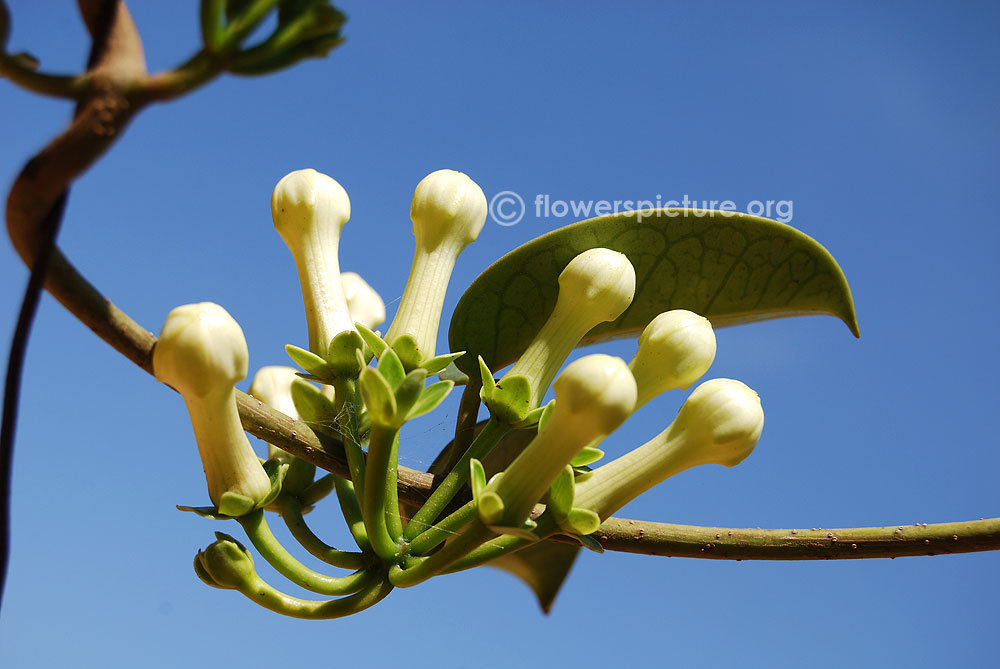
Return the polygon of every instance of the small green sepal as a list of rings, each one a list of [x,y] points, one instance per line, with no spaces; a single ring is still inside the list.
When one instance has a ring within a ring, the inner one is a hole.
[[[233,517],[220,514],[215,506],[206,506],[194,507],[178,505],[175,507],[181,511],[194,513],[204,518],[215,520],[231,520]]]
[[[238,518],[254,510],[256,506],[255,501],[249,497],[232,492],[227,491],[221,495],[220,502],[218,506],[218,512],[223,515],[233,518]]]
[[[428,375],[432,375],[441,372],[450,366],[458,358],[465,354],[463,350],[462,352],[452,353],[436,356],[428,360],[422,362],[421,366],[425,369]]]
[[[410,372],[394,387],[397,409],[397,421],[399,425],[409,419],[411,411],[425,389],[426,373],[423,369],[419,368]]]
[[[470,486],[472,491],[473,499],[477,501],[486,483],[486,476],[484,467],[478,459],[472,458],[470,461]]]
[[[332,421],[336,413],[334,402],[329,399],[318,389],[313,384],[297,379],[291,383],[290,391],[295,409],[302,421],[311,424],[323,424]]]
[[[605,552],[603,546],[595,539],[589,535],[569,535],[583,547],[594,552],[601,554]]]
[[[402,382],[406,375],[406,373],[401,362],[395,352],[391,349],[387,349],[378,360],[377,369],[385,378],[389,385],[395,388]]]
[[[287,343],[285,350],[290,359],[297,365],[309,374],[309,380],[314,380],[322,383],[333,378],[336,374],[336,370],[334,366],[319,356],[305,349]]]
[[[385,378],[377,369],[370,367],[365,367],[361,372],[359,379],[359,385],[362,397],[373,422],[385,426],[392,426],[396,423],[397,406],[394,391]]]
[[[355,326],[367,346],[369,351],[376,358],[380,360],[385,350],[389,348],[387,343],[383,340],[378,332],[373,331],[366,327],[360,324],[356,324]]]
[[[353,330],[347,330],[338,334],[331,340],[328,351],[329,363],[337,377],[356,378],[367,362],[364,358],[365,342],[359,333]]]
[[[583,448],[574,458],[570,464],[575,468],[586,466],[598,461],[606,454],[600,449],[588,446]]]
[[[412,370],[422,366],[422,355],[417,346],[415,339],[410,335],[404,334],[396,338],[391,344],[391,348],[395,351],[406,370]]]
[[[592,510],[580,508],[574,508],[567,515],[564,525],[564,529],[570,530],[574,533],[583,536],[589,535],[597,530],[601,523],[599,516]]]
[[[556,521],[561,523],[571,513],[574,496],[574,479],[572,467],[566,466],[554,480],[547,494],[546,509]]]
[[[448,395],[454,386],[454,382],[450,380],[442,380],[423,388],[420,395],[407,415],[408,420],[424,415],[435,409]]]

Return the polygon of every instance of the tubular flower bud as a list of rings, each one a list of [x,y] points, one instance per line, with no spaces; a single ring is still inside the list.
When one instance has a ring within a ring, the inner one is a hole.
[[[687,388],[705,374],[714,360],[716,352],[716,339],[711,324],[706,318],[688,310],[672,310],[659,315],[645,328],[638,340],[638,351],[629,366],[636,380],[639,394],[637,408],[643,406],[651,399],[668,390]]]
[[[221,306],[210,302],[177,307],[168,315],[153,352],[153,367],[156,378],[172,387],[181,394],[188,408],[205,473],[211,500],[224,514],[223,497],[229,495],[238,506],[226,505],[231,510],[241,505],[248,510],[265,499],[271,491],[271,484],[244,432],[238,415],[234,384],[246,376],[248,364],[247,345],[239,325]]]
[[[514,364],[505,377],[522,376],[527,379],[531,390],[531,408],[537,407],[559,369],[582,338],[598,324],[618,318],[631,303],[635,290],[635,270],[624,254],[604,248],[594,248],[579,254],[564,268],[559,277],[559,291],[555,308],[542,328],[520,359]]]
[[[464,173],[451,170],[439,170],[425,177],[416,188],[411,207],[411,216],[416,244],[414,259],[406,286],[396,315],[384,339],[393,346],[398,338],[409,335],[421,360],[428,360],[434,356],[441,313],[449,280],[458,257],[465,247],[477,238],[485,222],[487,211],[487,201],[481,188]],[[408,367],[416,366],[414,360],[404,360]]]
[[[299,419],[299,415],[292,399],[291,388],[292,382],[299,378],[295,369],[287,366],[264,366],[257,372],[250,387],[249,394],[273,408],[292,418]],[[291,462],[294,458],[286,452],[268,444],[268,459],[278,459],[284,462]]]
[[[359,275],[353,272],[346,272],[341,274],[341,283],[352,321],[360,324],[372,330],[385,321],[386,314],[384,302],[377,292]]]
[[[713,379],[698,386],[682,407],[673,423],[661,434],[628,454],[598,468],[576,486],[574,506],[594,511],[604,521],[631,500],[672,475],[701,464],[720,464],[731,468],[744,460],[753,450],[761,434],[764,418],[759,396],[742,382],[729,379]]]
[[[486,486],[476,502],[481,521],[487,525],[516,526],[524,522],[559,474],[581,449],[596,439],[604,438],[623,423],[634,410],[637,391],[635,382],[625,362],[619,358],[602,354],[593,354],[572,362],[554,382],[556,399],[552,414],[537,435],[505,471]]]
[[[332,339],[341,332],[354,329],[353,323],[341,283],[338,250],[342,228],[350,216],[350,202],[347,194],[337,181],[312,169],[291,172],[279,181],[272,194],[271,209],[275,227],[293,255],[299,276],[306,313],[310,351],[325,359]]]

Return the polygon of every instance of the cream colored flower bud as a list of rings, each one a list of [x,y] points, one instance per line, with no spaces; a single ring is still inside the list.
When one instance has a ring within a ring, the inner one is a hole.
[[[237,410],[234,384],[246,376],[248,364],[246,341],[238,324],[221,306],[211,303],[201,303],[178,307],[169,313],[153,352],[153,367],[156,378],[177,390],[183,397],[189,411],[205,473],[212,502],[219,507],[224,494],[231,493],[246,499],[253,505],[265,499],[271,490],[270,482],[250,444],[242,427]]]
[[[645,328],[638,340],[638,351],[629,366],[635,377],[639,392],[637,409],[653,398],[669,390],[687,388],[705,374],[714,360],[716,353],[716,339],[711,324],[706,318],[688,310],[672,310],[659,315]]]
[[[631,303],[635,290],[635,271],[625,254],[603,248],[594,248],[579,254],[564,268],[559,277],[559,291],[556,304],[546,323],[521,357],[508,372],[507,376],[520,375],[528,379],[532,391],[531,406],[537,407],[559,369],[582,338],[598,324],[618,318]]]
[[[291,389],[292,383],[299,378],[295,369],[287,366],[265,366],[258,371],[254,378],[249,391],[250,395],[271,407],[292,418],[299,419],[299,415],[296,409],[292,398]],[[268,443],[268,458],[291,462],[294,457]]]
[[[487,216],[487,200],[481,188],[466,174],[444,168],[427,175],[416,187],[411,205],[411,217],[417,245],[429,251],[442,245],[456,246],[460,251],[477,238],[483,227]]]
[[[764,418],[759,396],[742,382],[729,379],[713,379],[698,386],[682,407],[673,423],[661,434],[633,451],[596,469],[576,487],[574,506],[594,511],[603,521],[640,494],[672,475],[701,464],[719,464],[729,467],[735,466],[750,454],[759,440],[763,426]]]
[[[343,272],[341,276],[341,283],[350,314],[353,322],[358,323],[372,330],[385,321],[386,315],[384,302],[377,292],[359,275],[353,272]]]
[[[556,399],[552,414],[543,428],[499,478],[490,483],[480,497],[479,514],[484,524],[515,526],[525,521],[536,503],[540,501],[556,477],[580,450],[595,440],[605,437],[620,426],[633,412],[637,393],[635,381],[625,362],[619,358],[602,354],[593,354],[572,362],[554,382]]]
[[[413,338],[421,360],[434,358],[441,313],[449,280],[458,257],[464,248],[477,238],[485,222],[487,211],[487,202],[482,189],[465,174],[451,170],[439,170],[425,177],[417,186],[411,206],[411,215],[416,243],[414,259],[406,286],[394,319],[384,339],[391,345],[400,337],[407,335]]]
[[[291,172],[279,181],[272,194],[271,209],[275,227],[293,255],[299,276],[306,313],[310,351],[326,359],[330,342],[337,334],[354,328],[341,283],[338,250],[342,228],[350,216],[350,202],[347,194],[337,181],[312,169]]]

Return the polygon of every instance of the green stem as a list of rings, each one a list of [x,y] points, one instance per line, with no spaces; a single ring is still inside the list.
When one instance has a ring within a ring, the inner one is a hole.
[[[348,616],[369,608],[383,599],[390,593],[393,587],[386,579],[380,579],[371,583],[355,594],[339,599],[327,601],[314,601],[295,598],[279,591],[254,574],[251,582],[238,589],[241,593],[259,605],[272,611],[292,617],[315,620],[333,619]]]
[[[476,438],[437,488],[410,521],[404,534],[405,539],[412,540],[432,525],[439,515],[455,496],[468,479],[469,473],[469,463],[473,458],[481,459],[511,430],[510,426],[492,417]]]
[[[410,553],[417,556],[425,555],[440,544],[458,533],[461,528],[465,526],[475,518],[475,503],[471,501],[438,523],[420,534],[410,543]]]
[[[398,464],[399,432],[397,431],[394,438],[390,458],[390,467],[386,477],[385,487],[386,491],[386,505],[385,512],[387,529],[394,541],[399,541],[403,535],[403,527],[398,496]]]
[[[302,564],[286,551],[271,532],[265,520],[263,511],[259,510],[237,519],[243,527],[251,542],[261,555],[280,573],[301,587],[323,595],[336,596],[353,594],[370,585],[373,575],[365,570],[360,570],[348,576],[342,577],[330,577],[314,571]]]
[[[371,549],[360,508],[353,484],[347,479],[337,476],[335,480],[335,488],[342,513],[355,542],[362,551],[367,551]]]
[[[346,569],[361,569],[365,567],[365,559],[362,553],[340,551],[328,545],[316,536],[308,526],[303,517],[301,504],[296,497],[289,495],[282,498],[281,514],[292,535],[309,553],[330,565]]]
[[[78,100],[82,98],[88,80],[86,76],[70,76],[45,74],[29,68],[16,58],[4,53],[0,53],[0,76],[5,77],[25,90],[44,95]]]
[[[361,404],[356,379],[338,378],[334,383],[335,394],[334,399],[336,414],[336,424],[343,443],[353,485],[359,499],[364,496],[365,472],[365,459],[360,440],[360,435],[358,427],[358,411]]]
[[[391,479],[392,487],[396,487],[395,466],[390,462],[393,450],[393,444],[399,430],[374,423],[370,434],[368,458],[366,469],[366,477],[361,508],[369,540],[376,554],[384,560],[394,560],[399,552],[399,545],[390,535],[387,527],[386,518],[387,487]],[[393,476],[388,475],[391,467]]]
[[[496,535],[475,518],[461,534],[448,543],[439,551],[427,557],[406,559],[405,567],[393,566],[389,572],[389,580],[395,587],[409,587],[419,584],[440,573]]]

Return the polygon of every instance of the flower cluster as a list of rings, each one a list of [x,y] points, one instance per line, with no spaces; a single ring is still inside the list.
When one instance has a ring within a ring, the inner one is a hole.
[[[481,357],[479,379],[464,379],[491,413],[475,438],[460,440],[450,469],[425,503],[415,509],[400,505],[397,495],[397,463],[403,424],[435,409],[455,386],[455,376],[429,382],[465,352],[437,354],[436,345],[446,290],[459,255],[481,232],[488,207],[482,189],[465,174],[449,170],[434,171],[417,185],[411,207],[415,252],[404,294],[385,335],[373,330],[385,320],[385,303],[359,275],[339,271],[340,234],[352,211],[347,193],[335,180],[314,170],[299,170],[280,179],[270,200],[274,226],[294,258],[302,289],[308,347],[285,347],[298,367],[264,367],[257,372],[249,392],[259,401],[343,443],[350,476],[316,476],[316,468],[272,445],[264,462],[255,455],[240,422],[234,385],[248,374],[248,351],[241,329],[222,307],[209,303],[180,306],[167,317],[153,355],[155,375],[180,393],[189,411],[213,506],[192,509],[212,518],[236,518],[261,556],[295,584],[335,599],[312,602],[282,594],[257,577],[249,550],[224,533],[194,560],[197,574],[211,586],[237,590],[262,605],[288,615],[316,618],[338,617],[368,608],[395,587],[411,586],[438,574],[471,567],[559,532],[594,548],[593,531],[618,508],[667,477],[698,464],[736,465],[752,451],[761,433],[763,416],[758,395],[737,380],[713,379],[695,388],[670,426],[643,446],[593,469],[604,453],[597,447],[638,409],[665,391],[688,388],[704,375],[715,358],[716,340],[709,320],[687,310],[670,310],[653,319],[639,337],[637,353],[630,362],[604,354],[587,355],[565,365],[571,353],[595,326],[624,317],[636,292],[636,273],[626,254],[608,248],[590,248],[572,258],[559,273],[557,300],[545,323],[514,365],[498,380]],[[310,530],[302,514],[334,491],[358,550],[342,551],[327,545]],[[311,570],[291,556],[268,529],[264,511],[278,512],[298,542],[326,564],[353,572],[333,577]],[[488,478],[488,454],[509,439],[520,439],[524,447]],[[452,502],[466,484],[473,498],[456,509]],[[543,402],[551,386],[556,399]]]

